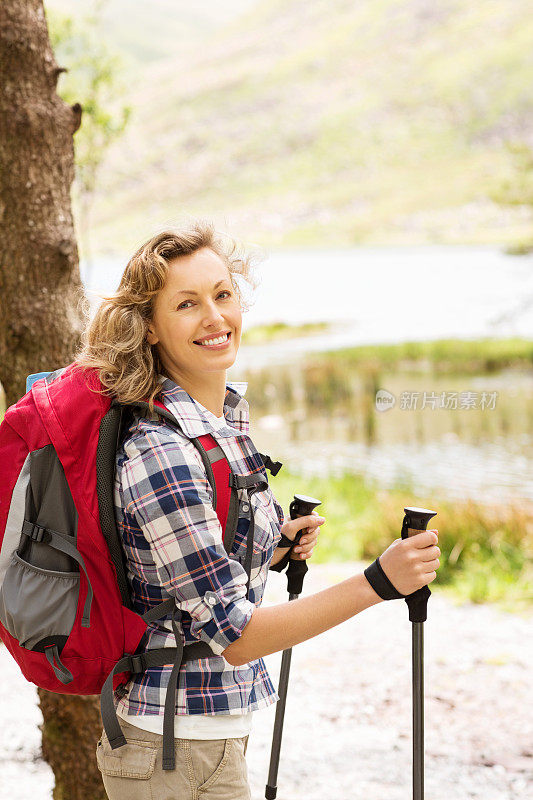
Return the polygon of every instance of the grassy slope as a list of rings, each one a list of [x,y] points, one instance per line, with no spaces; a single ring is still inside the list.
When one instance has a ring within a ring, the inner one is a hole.
[[[188,0],[105,0],[101,14],[102,22],[102,35],[123,58],[126,65],[141,71],[149,64],[164,60],[191,45],[196,44],[206,35],[210,35],[230,18],[238,16],[258,0],[232,0],[230,5],[215,3],[211,0],[197,0],[193,3]],[[88,14],[94,6],[95,2],[74,3],[70,0],[45,0],[45,7],[63,14],[78,17]]]
[[[530,223],[518,213],[496,209],[488,199],[508,165],[503,141],[526,135],[530,125],[533,21],[526,0],[461,2],[455,0],[379,0],[308,2],[301,0],[267,0],[188,55],[174,59],[139,77],[133,99],[136,111],[128,134],[110,155],[105,171],[105,190],[98,201],[96,242],[101,250],[130,248],[156,227],[175,221],[181,213],[208,214],[237,233],[271,245],[428,241],[507,241]]]

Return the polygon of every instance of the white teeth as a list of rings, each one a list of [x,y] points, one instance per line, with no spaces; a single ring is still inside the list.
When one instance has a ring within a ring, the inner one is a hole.
[[[214,339],[205,340],[197,343],[201,345],[213,345],[227,341],[228,337],[228,333]]]

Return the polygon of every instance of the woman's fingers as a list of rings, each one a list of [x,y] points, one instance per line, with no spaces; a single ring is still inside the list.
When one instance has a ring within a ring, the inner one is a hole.
[[[319,531],[319,527],[311,529],[308,529],[298,544],[293,550],[301,559],[309,558],[312,554],[313,550],[317,543]]]
[[[439,547],[435,545],[436,546],[430,546],[424,549],[422,555],[422,561],[431,561],[440,557],[441,551]]]
[[[426,548],[429,546],[437,544],[438,540],[438,531],[434,528],[429,530],[423,531],[408,537],[408,540],[413,547],[420,548]]]
[[[317,542],[320,527],[326,520],[314,510],[311,514],[291,520],[287,520],[280,530],[291,539],[295,538],[301,531],[301,538],[297,544],[292,548],[292,553],[299,558],[308,558],[310,557]]]
[[[318,540],[319,530],[318,528],[314,529],[308,529],[302,537],[298,543],[298,547],[309,545],[314,546]]]
[[[308,549],[310,550],[299,551],[299,548],[295,548],[294,551],[299,558],[304,559],[310,558],[313,552],[314,548]]]

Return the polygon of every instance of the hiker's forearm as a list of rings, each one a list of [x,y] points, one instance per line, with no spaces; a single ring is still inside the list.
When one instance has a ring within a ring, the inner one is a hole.
[[[227,647],[222,655],[231,665],[238,666],[275,652],[282,651],[319,634],[345,621],[368,607],[383,601],[372,588],[362,573],[315,594],[275,606],[256,609],[238,640]]]

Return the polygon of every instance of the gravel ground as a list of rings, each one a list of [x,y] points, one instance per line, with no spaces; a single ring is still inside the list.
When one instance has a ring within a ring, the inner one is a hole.
[[[411,679],[411,626],[403,600],[376,605],[340,626],[294,648],[278,781],[278,800],[404,800],[412,796]],[[498,612],[493,607],[464,604],[456,607],[436,590],[430,598],[428,620],[424,626],[425,652],[425,800],[471,800],[522,800],[533,797],[533,728],[531,696],[527,680],[533,658],[532,619]],[[34,687],[24,681],[5,649],[0,647],[0,665],[3,677],[0,687],[0,800],[51,800],[53,780],[50,770],[39,757],[40,719]],[[263,798],[268,769],[275,706],[256,714],[247,756],[253,800]],[[312,565],[305,581],[304,592],[318,591],[364,568],[366,564]],[[283,602],[287,599],[285,577],[271,574],[264,604]],[[281,657],[279,653],[266,659],[273,679],[277,682]]]

